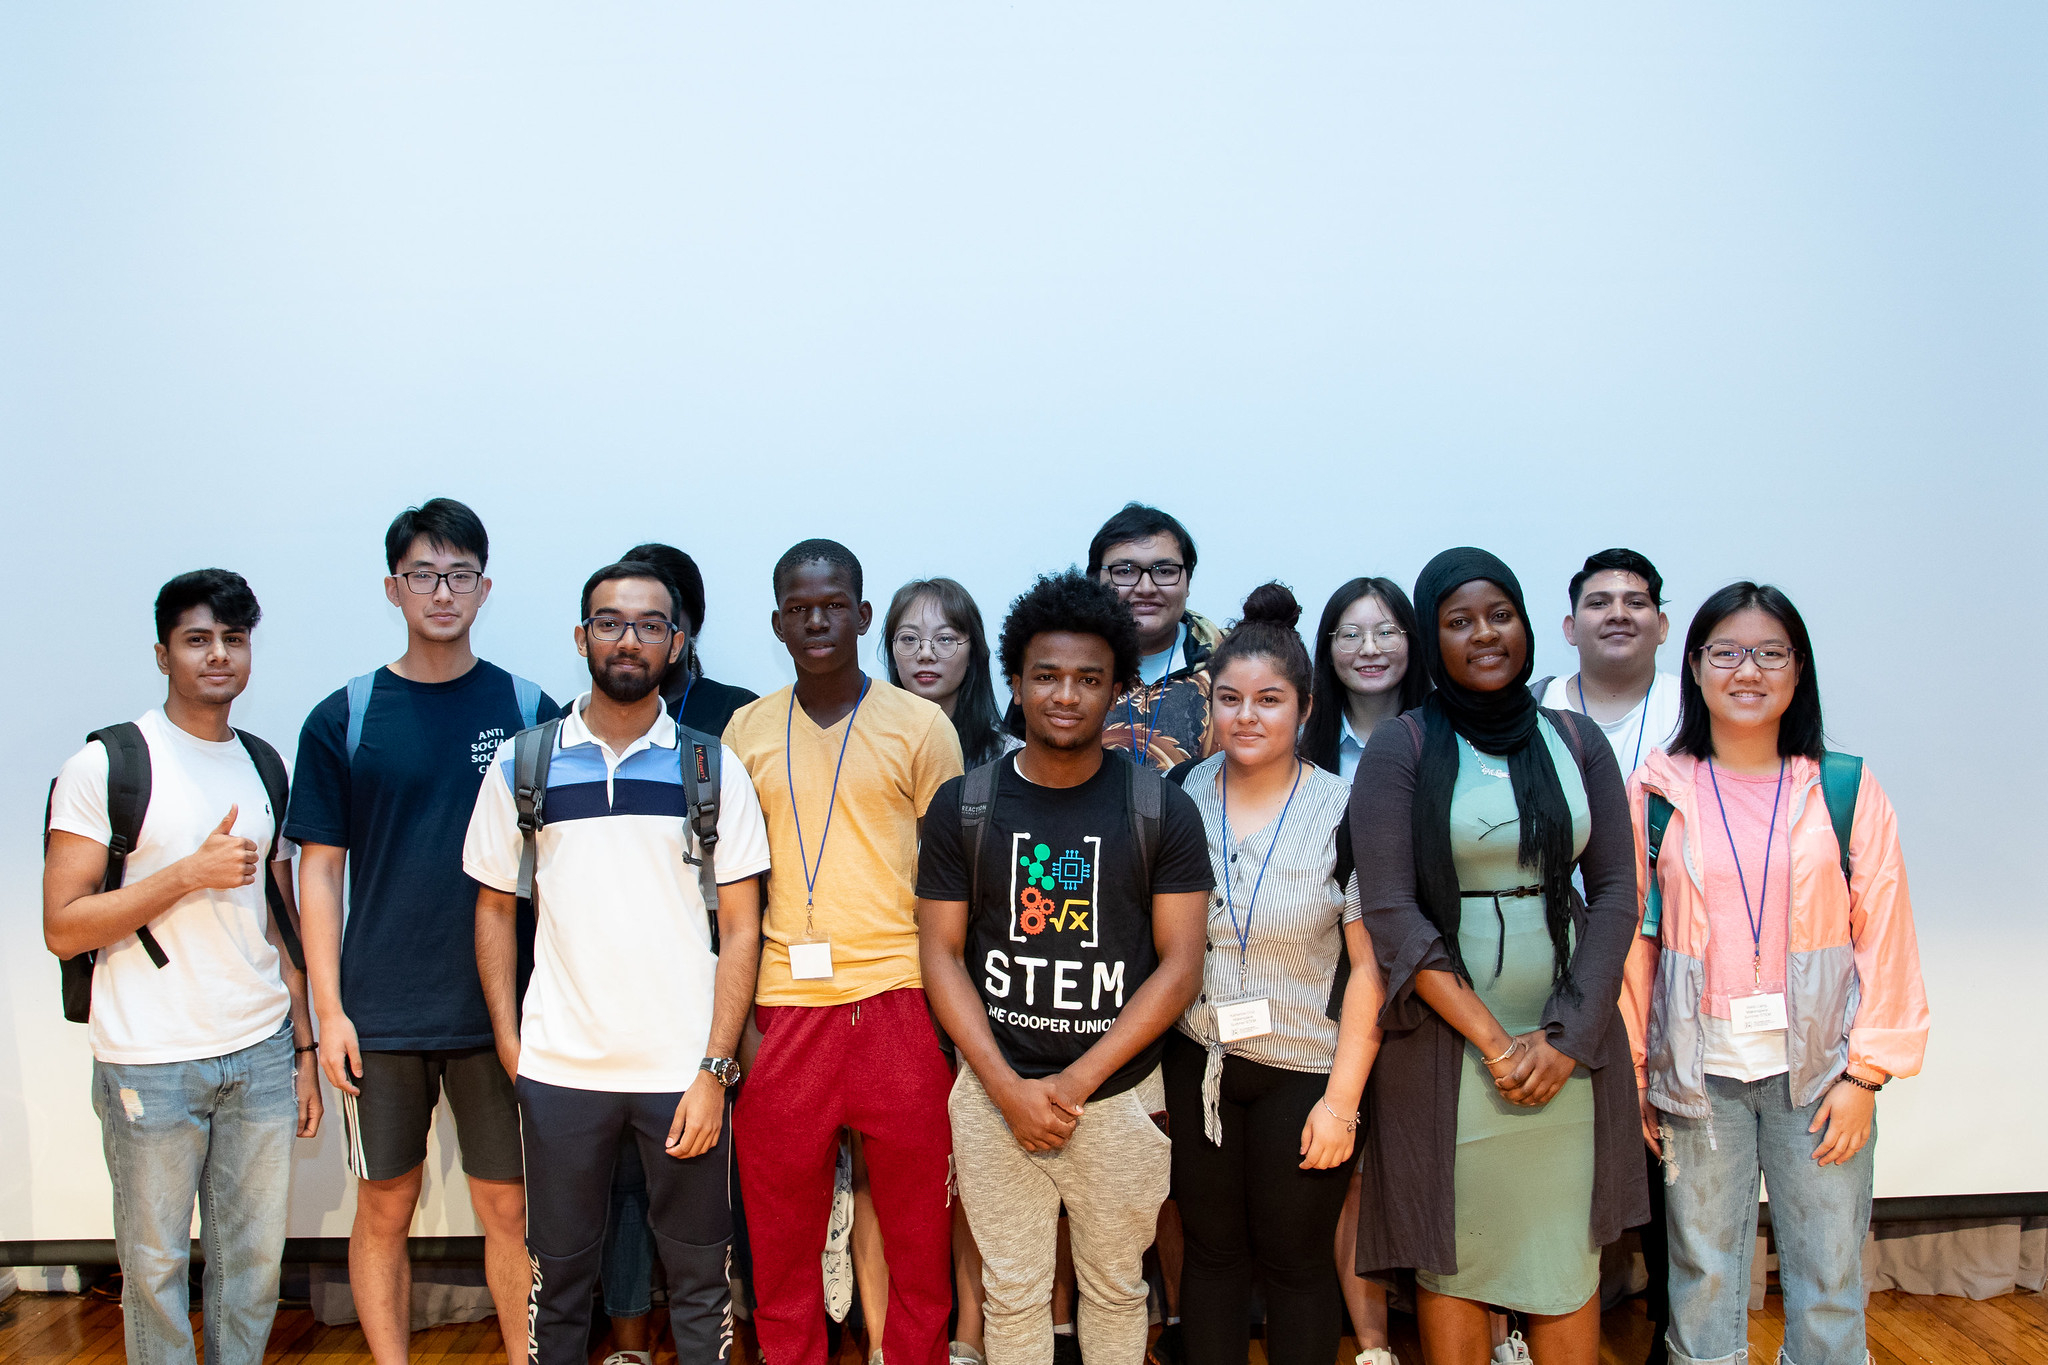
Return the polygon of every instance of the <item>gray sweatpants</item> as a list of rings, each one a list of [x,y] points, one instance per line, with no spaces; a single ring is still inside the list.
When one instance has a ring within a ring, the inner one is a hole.
[[[1068,1143],[1056,1152],[1030,1153],[1021,1148],[971,1068],[961,1067],[949,1104],[959,1194],[983,1261],[988,1365],[1048,1365],[1052,1358],[1051,1301],[1059,1211],[1066,1207],[1079,1296],[1078,1337],[1087,1365],[1140,1365],[1145,1355],[1148,1326],[1142,1256],[1154,1239],[1159,1210],[1169,1191],[1171,1142],[1149,1116],[1165,1109],[1163,1080],[1157,1068],[1132,1089],[1087,1105]]]

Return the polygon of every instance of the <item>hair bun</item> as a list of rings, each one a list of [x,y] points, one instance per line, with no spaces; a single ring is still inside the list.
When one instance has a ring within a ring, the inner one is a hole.
[[[1261,622],[1274,624],[1291,630],[1297,626],[1302,613],[1301,607],[1290,589],[1276,580],[1255,588],[1243,602],[1241,623]]]

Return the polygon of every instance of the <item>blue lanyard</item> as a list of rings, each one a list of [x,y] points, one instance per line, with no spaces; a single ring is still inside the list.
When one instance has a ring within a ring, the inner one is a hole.
[[[1133,736],[1132,761],[1139,766],[1149,766],[1149,751],[1152,740],[1156,734],[1166,693],[1163,687],[1159,696],[1152,704],[1149,711],[1149,724],[1141,747],[1136,737],[1138,729],[1133,698],[1139,691],[1147,690],[1149,686],[1141,682],[1126,696],[1127,724]]]
[[[692,674],[686,685],[681,697],[677,701],[674,714],[676,721],[680,724],[691,692],[697,679],[696,675]]]
[[[1231,868],[1235,855],[1229,829],[1227,810],[1227,760],[1219,771],[1219,782],[1222,798],[1221,816],[1225,857],[1224,879],[1226,906],[1240,949],[1240,992],[1245,989],[1248,979],[1248,944],[1253,915],[1266,870],[1284,827],[1284,822],[1301,781],[1302,763],[1298,759],[1294,782],[1275,826],[1273,835],[1258,873],[1242,928],[1238,923],[1234,908]]]
[[[1706,761],[1732,857],[1735,863],[1753,938],[1753,962],[1756,983],[1760,992],[1761,936],[1763,915],[1768,895],[1768,869],[1784,775],[1785,761],[1782,755],[1768,831],[1760,892],[1753,911],[1747,889],[1746,880],[1718,786],[1718,780],[1711,757]]]
[[[1638,732],[1629,773],[1624,773],[1624,779],[1640,765],[1640,756],[1646,725],[1649,702],[1655,686],[1654,676],[1651,687],[1646,693],[1641,705]],[[1585,701],[1583,686],[1583,676],[1581,672],[1576,678],[1579,695],[1580,711],[1590,719],[1590,712]]]
[[[867,694],[871,680],[863,675],[861,691],[849,716],[837,763],[816,868],[811,864],[804,843],[793,778],[793,765],[790,748],[793,731],[793,715],[796,702],[795,689],[792,685],[785,735],[785,760],[786,776],[795,823],[807,892],[805,933],[808,939],[812,929],[811,912],[816,882],[821,871],[833,813],[836,803],[836,793],[846,751],[859,709]]]

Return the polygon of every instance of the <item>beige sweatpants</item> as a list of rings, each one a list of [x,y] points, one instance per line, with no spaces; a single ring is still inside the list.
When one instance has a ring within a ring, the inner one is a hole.
[[[1132,1089],[1086,1105],[1069,1142],[1056,1152],[1030,1153],[1019,1146],[998,1109],[970,1068],[962,1066],[948,1102],[959,1193],[983,1261],[988,1365],[1048,1365],[1052,1359],[1051,1295],[1054,1281],[1058,1215],[1065,1203],[1079,1294],[1077,1335],[1086,1365],[1140,1365],[1145,1354],[1148,1327],[1142,1258],[1155,1236],[1158,1212],[1169,1191],[1171,1143],[1150,1116],[1165,1109],[1163,1080],[1157,1068]]]

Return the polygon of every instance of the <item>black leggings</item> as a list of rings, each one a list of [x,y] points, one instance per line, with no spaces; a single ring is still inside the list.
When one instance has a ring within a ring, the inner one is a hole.
[[[1181,1281],[1182,1327],[1188,1365],[1245,1365],[1249,1352],[1250,1291],[1255,1275],[1264,1290],[1266,1358],[1274,1365],[1330,1365],[1342,1332],[1342,1304],[1332,1249],[1352,1166],[1348,1161],[1328,1170],[1300,1170],[1300,1137],[1310,1111],[1325,1093],[1328,1075],[1281,1070],[1232,1056],[1224,1059],[1219,1110],[1224,1140],[1220,1148],[1204,1135],[1201,1084],[1207,1053],[1175,1029],[1169,1032],[1163,1068],[1172,1139],[1173,1188],[1185,1234],[1185,1258]]]
[[[592,1300],[600,1272],[615,1160],[624,1134],[636,1140],[646,1179],[649,1221],[666,1281],[671,1327],[680,1360],[696,1365],[727,1359],[732,1330],[728,1283],[728,1252],[732,1223],[727,1191],[731,1140],[731,1104],[716,1144],[705,1154],[685,1160],[669,1156],[663,1146],[682,1094],[597,1092],[554,1087],[522,1076],[517,1083],[527,1175],[527,1242],[534,1273],[529,1311],[530,1359],[534,1365],[582,1365],[587,1359]]]

